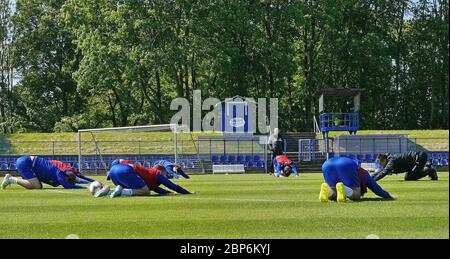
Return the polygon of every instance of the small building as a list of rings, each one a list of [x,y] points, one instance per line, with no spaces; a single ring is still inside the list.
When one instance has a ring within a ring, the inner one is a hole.
[[[240,96],[236,96],[231,98],[227,98],[225,101],[220,103],[222,106],[222,131],[225,133],[246,133],[251,134],[255,133],[255,128],[256,122],[256,113],[256,102],[252,99],[245,98]]]

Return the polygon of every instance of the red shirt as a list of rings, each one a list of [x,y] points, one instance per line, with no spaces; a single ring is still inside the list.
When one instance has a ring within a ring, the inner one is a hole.
[[[364,176],[367,174],[369,174],[369,172],[363,168],[359,168],[358,172],[359,182],[360,180],[361,195],[367,193],[367,187],[365,183]]]
[[[69,171],[73,172],[74,174],[78,174],[78,171],[74,168],[68,165],[63,163],[63,162],[55,160],[51,160],[50,163],[59,168],[62,172]]]
[[[131,166],[139,175],[144,181],[150,190],[154,190],[155,189],[160,185],[157,180],[157,176],[162,173],[159,169],[153,168],[149,168],[135,164],[134,164],[129,161],[125,160],[120,160],[121,164],[127,164]]]
[[[276,159],[277,162],[283,164],[288,164],[288,165],[292,164],[292,162],[288,157],[284,155],[279,155],[281,156],[277,156]]]

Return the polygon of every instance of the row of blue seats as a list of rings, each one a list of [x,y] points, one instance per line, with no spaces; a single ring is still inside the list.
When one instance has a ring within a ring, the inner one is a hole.
[[[223,155],[219,156],[214,154],[211,158],[211,162],[214,164],[223,163],[235,164],[251,163],[249,162],[257,163],[262,161],[262,159],[260,155]]]
[[[112,161],[118,158],[124,159],[132,161],[147,161],[168,160],[173,160],[175,156],[152,155],[141,156],[131,155],[121,155],[111,156],[102,156],[103,161]],[[50,159],[61,161],[65,163],[75,163],[79,160],[77,156],[41,156]],[[15,163],[19,156],[11,156],[9,157],[0,157],[0,163]],[[97,156],[83,156],[83,160],[87,162],[95,162],[101,159]],[[197,158],[195,155],[191,156],[185,156],[185,155],[181,157],[186,160],[192,160]]]
[[[215,165],[244,165],[244,167],[251,168],[265,168],[265,164],[263,161],[253,162],[254,161],[246,162],[240,162],[234,161],[236,162],[216,162],[212,164]]]
[[[81,164],[81,169],[84,170],[102,170],[109,169],[111,164],[112,163],[90,162],[84,162],[82,163]],[[11,171],[16,170],[16,163],[2,163],[4,162],[0,163],[0,170],[3,171]],[[195,168],[195,164],[191,161],[187,161],[185,162],[180,162],[179,165],[183,168],[187,168],[191,169]],[[135,162],[138,164],[142,165],[146,167],[152,167],[152,162]],[[69,162],[64,162],[67,164],[75,168],[80,168],[80,166],[78,162],[73,163]]]

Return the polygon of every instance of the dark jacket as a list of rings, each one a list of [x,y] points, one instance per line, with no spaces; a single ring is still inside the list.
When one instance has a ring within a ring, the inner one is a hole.
[[[394,174],[398,174],[412,171],[416,166],[421,165],[425,165],[427,161],[427,157],[425,153],[419,152],[406,152],[408,153],[396,154],[387,154],[388,158],[387,157],[388,162],[386,166],[378,173],[373,177],[376,181],[380,180],[387,175]]]

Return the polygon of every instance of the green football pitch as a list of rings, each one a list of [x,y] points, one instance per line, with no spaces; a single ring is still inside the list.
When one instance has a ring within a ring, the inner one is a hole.
[[[122,198],[113,199],[107,198],[93,199],[86,190],[67,190],[56,188],[48,188],[43,190],[27,191],[16,186],[10,187],[5,191],[0,191],[0,238],[63,238],[69,237],[90,238],[203,238],[255,238],[259,239],[300,238],[395,238],[449,238],[449,190],[448,173],[441,173],[439,182],[425,180],[414,182],[404,182],[401,176],[391,176],[382,180],[381,185],[399,199],[395,201],[380,201],[370,191],[362,202],[348,202],[343,204],[318,202],[318,194],[322,178],[321,174],[304,174],[297,178],[276,178],[266,175],[215,175],[193,176],[191,180],[177,180],[176,182],[192,191],[197,191],[196,195],[180,195]]]

